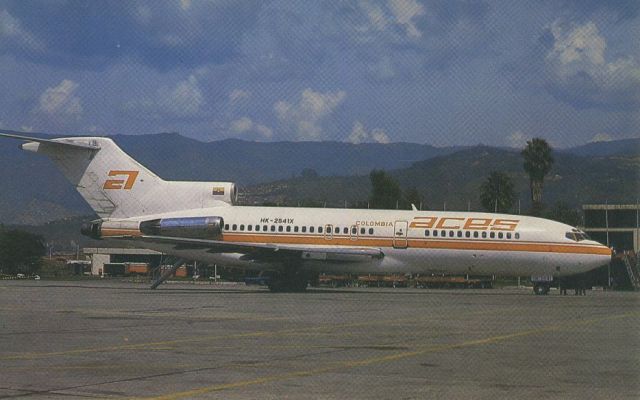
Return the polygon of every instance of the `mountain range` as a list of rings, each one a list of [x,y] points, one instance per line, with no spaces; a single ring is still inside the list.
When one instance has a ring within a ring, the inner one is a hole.
[[[415,187],[423,196],[427,205],[438,209],[446,201],[450,208],[466,209],[469,201],[477,208],[477,189],[490,170],[497,169],[510,173],[523,200],[527,198],[527,181],[518,150],[482,146],[464,147],[436,147],[424,144],[404,143],[379,144],[375,143],[354,144],[341,142],[254,142],[230,139],[205,143],[173,133],[150,135],[117,135],[112,137],[126,152],[163,178],[179,180],[234,181],[240,185],[243,201],[249,204],[265,202],[293,202],[311,199],[337,205],[345,201],[366,200],[369,192],[368,174],[373,168],[388,170],[404,188]],[[0,147],[0,224],[40,224],[62,218],[93,213],[48,158],[22,152],[15,140],[1,139]],[[612,201],[634,201],[638,193],[638,163],[640,159],[640,138],[617,141],[593,143],[555,152],[556,163],[546,185],[545,196],[550,200],[561,199],[571,204],[608,198]],[[313,173],[302,174],[305,169]]]

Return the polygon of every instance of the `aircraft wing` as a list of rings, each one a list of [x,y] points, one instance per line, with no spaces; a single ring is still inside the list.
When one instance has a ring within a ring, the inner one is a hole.
[[[348,246],[314,246],[295,244],[275,244],[234,242],[200,239],[144,235],[134,239],[151,242],[174,244],[176,250],[199,249],[207,249],[212,253],[238,253],[245,254],[246,259],[262,260],[266,261],[289,260],[295,258],[309,261],[346,262],[360,262],[374,258],[381,258],[385,255],[380,248]]]

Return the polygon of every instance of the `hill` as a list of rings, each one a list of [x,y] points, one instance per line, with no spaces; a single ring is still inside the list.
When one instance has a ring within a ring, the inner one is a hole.
[[[530,206],[529,197],[528,178],[522,169],[522,159],[518,151],[513,151],[480,146],[415,163],[410,168],[388,171],[404,189],[415,187],[424,199],[423,208],[440,209],[446,208],[459,210],[480,209],[478,194],[480,186],[492,170],[507,172],[513,180],[524,211]],[[584,157],[563,152],[555,154],[555,164],[545,183],[544,199],[547,204],[563,201],[574,207],[591,202],[636,202],[640,178],[640,157]],[[352,177],[326,177],[314,179],[297,178],[246,188],[245,201],[251,204],[264,202],[295,205],[308,203],[312,198],[330,206],[343,206],[345,201],[349,204],[367,200],[370,190],[368,175]]]
[[[480,146],[466,148],[456,147],[438,148],[433,146],[407,143],[373,144],[354,144],[339,142],[253,142],[232,139],[205,143],[171,133],[150,135],[117,135],[112,138],[128,153],[165,179],[235,181],[245,188],[243,198],[247,203],[317,201],[326,201],[331,205],[343,205],[345,201],[366,200],[369,192],[368,174],[373,168],[391,170],[404,187],[417,187],[431,207],[441,208],[446,200],[448,208],[466,209],[468,200],[476,208],[478,186],[491,169],[511,171],[525,208],[528,190],[518,151]],[[89,208],[48,158],[22,152],[16,140],[0,139],[0,223],[36,225],[63,218],[92,214]],[[612,200],[634,198],[638,190],[637,162],[640,158],[640,138],[626,141],[593,143],[556,152],[557,163],[545,191],[546,200],[564,199],[573,204],[607,198]],[[315,170],[318,176],[302,178],[300,173],[305,169]]]
[[[457,148],[437,148],[432,146],[407,143],[379,144],[375,143],[357,144],[338,142],[252,142],[237,140],[226,140],[204,143],[175,134],[168,133],[152,135],[118,135],[112,137],[126,152],[163,178],[170,180],[188,180],[233,181],[243,186],[298,176],[305,169],[314,170],[319,176],[364,174],[374,168],[393,169],[407,166],[416,161],[453,152]],[[91,210],[48,158],[20,151],[18,141],[0,138],[0,183],[4,189],[0,193],[0,222],[14,224],[38,224],[66,217],[91,214]],[[34,136],[49,137],[41,134],[28,134]]]

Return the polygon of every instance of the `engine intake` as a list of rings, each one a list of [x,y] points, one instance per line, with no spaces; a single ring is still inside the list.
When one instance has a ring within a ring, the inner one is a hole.
[[[166,218],[144,221],[140,223],[140,231],[145,235],[157,236],[180,237],[202,239],[212,239],[220,236],[224,225],[224,221],[222,217],[212,216],[207,217],[194,217]]]

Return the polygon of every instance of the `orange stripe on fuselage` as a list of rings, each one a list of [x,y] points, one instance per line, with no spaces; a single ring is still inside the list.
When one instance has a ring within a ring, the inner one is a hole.
[[[560,244],[527,242],[527,243],[508,241],[501,242],[495,241],[466,240],[462,239],[443,240],[407,238],[409,248],[432,249],[465,250],[506,251],[529,252],[540,252],[599,255],[611,255],[610,250],[606,247],[583,245]],[[372,247],[393,247],[393,239],[377,237],[359,237],[354,241],[350,237],[336,236],[326,240],[324,236],[298,235],[282,234],[278,235],[266,234],[245,234],[247,233],[223,233],[223,241],[231,242],[254,243],[292,244],[301,245],[322,245]]]

